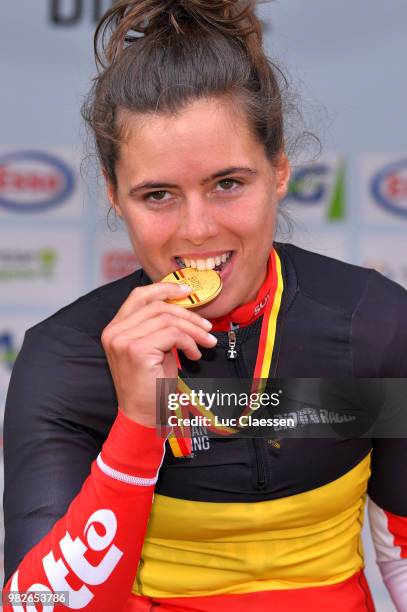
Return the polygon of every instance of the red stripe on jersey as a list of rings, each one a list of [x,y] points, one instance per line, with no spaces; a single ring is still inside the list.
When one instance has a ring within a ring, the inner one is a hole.
[[[407,517],[402,517],[386,511],[385,512],[388,522],[388,528],[390,532],[393,536],[395,545],[401,548],[400,558],[407,558]]]
[[[322,610],[332,612],[343,612],[347,610],[354,612],[375,612],[375,608],[367,582],[361,570],[346,580],[336,584],[324,586],[284,590],[266,591],[232,595],[205,596],[180,598],[152,599],[146,597],[131,595],[126,603],[123,612],[147,612],[153,609],[158,603],[158,608],[164,612],[218,612],[222,610],[233,610],[233,612],[246,612],[250,610],[260,611],[277,610],[287,612],[314,612]]]

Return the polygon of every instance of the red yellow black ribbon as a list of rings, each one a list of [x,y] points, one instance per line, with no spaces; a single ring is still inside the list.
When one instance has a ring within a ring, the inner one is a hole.
[[[257,357],[253,377],[251,393],[260,393],[264,390],[270,371],[275,344],[278,316],[280,311],[283,291],[283,279],[280,258],[274,248],[270,255],[268,271],[268,275],[265,282],[268,286],[267,301],[264,311]],[[192,441],[188,427],[180,425],[175,427],[168,438],[174,457],[184,457],[190,455],[192,451]],[[214,425],[214,414],[204,406],[191,403],[187,406],[179,406],[175,412],[180,421],[192,416],[204,416],[212,422],[208,429],[213,429],[220,434],[229,435],[237,431],[231,428],[221,428]],[[190,394],[191,390],[179,375],[177,387],[177,392]],[[250,403],[244,410],[243,415],[250,413],[251,409]],[[177,354],[177,360],[180,371],[180,363]]]

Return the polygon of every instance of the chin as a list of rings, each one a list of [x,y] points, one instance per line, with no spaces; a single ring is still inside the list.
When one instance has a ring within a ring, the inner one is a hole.
[[[219,298],[217,298],[210,303],[201,307],[194,309],[195,312],[201,316],[208,319],[215,319],[223,316],[229,313],[235,308],[240,305],[235,300],[232,304],[232,300],[226,299],[221,298],[225,297],[220,294]]]

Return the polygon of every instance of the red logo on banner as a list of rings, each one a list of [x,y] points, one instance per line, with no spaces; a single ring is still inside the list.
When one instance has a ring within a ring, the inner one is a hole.
[[[41,212],[62,204],[71,196],[75,188],[76,179],[72,168],[62,159],[50,153],[39,151],[17,151],[0,156],[0,207],[15,213],[32,213]]]
[[[103,282],[110,282],[131,274],[140,267],[140,265],[135,255],[132,251],[118,251],[109,251],[104,254],[102,260],[102,272]]]

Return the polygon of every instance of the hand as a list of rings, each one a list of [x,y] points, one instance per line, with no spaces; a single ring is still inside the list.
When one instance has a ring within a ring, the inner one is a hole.
[[[209,348],[216,346],[217,339],[208,332],[212,327],[211,323],[192,311],[176,305],[165,303],[167,299],[177,299],[185,296],[192,291],[188,286],[171,283],[157,283],[144,287],[139,287],[132,291],[114,318],[104,330],[101,337],[115,387],[120,409],[130,418],[145,426],[154,427],[156,423],[156,379],[161,378],[177,378],[178,371],[175,357],[172,351],[173,347],[183,351],[188,359],[199,360],[202,355],[197,345]]]

